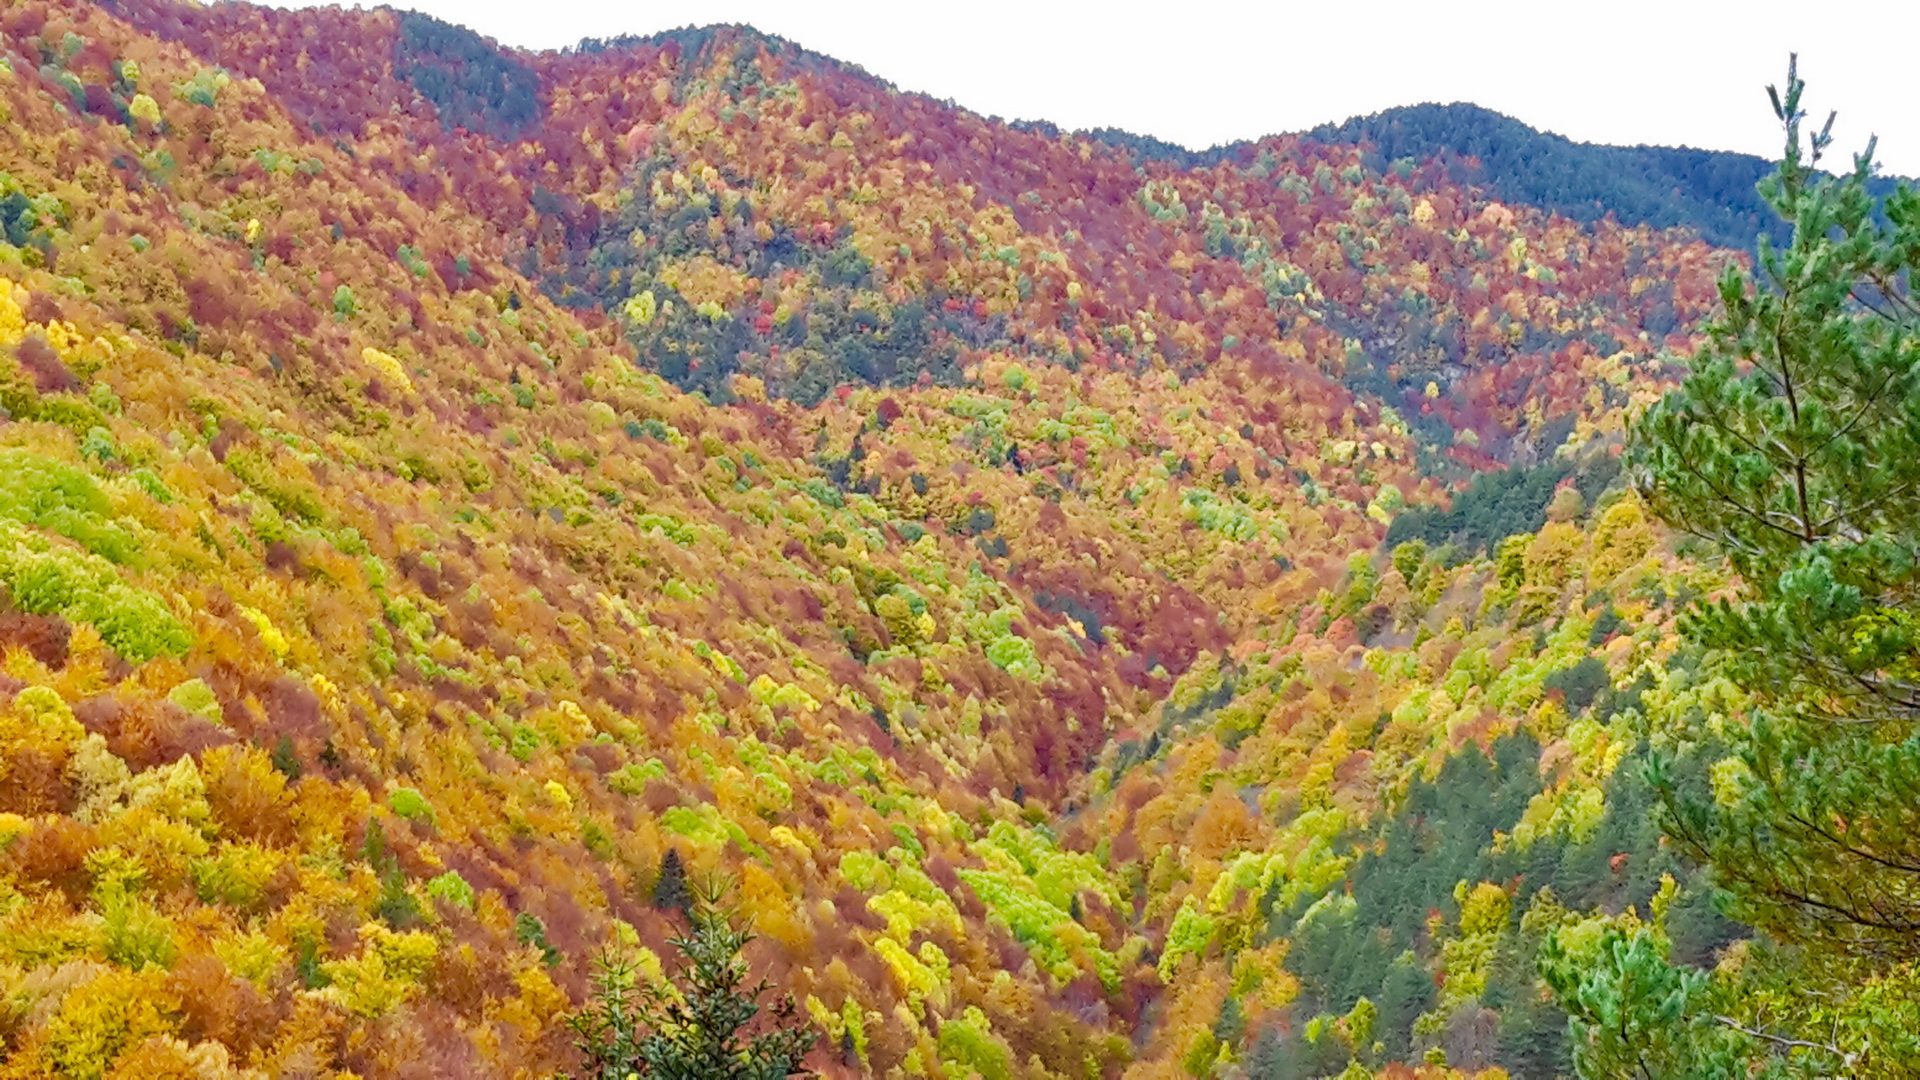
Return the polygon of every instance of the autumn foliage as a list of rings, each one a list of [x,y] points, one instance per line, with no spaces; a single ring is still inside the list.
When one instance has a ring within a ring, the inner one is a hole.
[[[1377,1021],[1288,949],[1333,920],[1382,823],[1457,756],[1525,736],[1530,791],[1499,826],[1507,854],[1589,840],[1603,825],[1602,793],[1632,741],[1606,706],[1670,649],[1677,565],[1634,498],[1604,484],[1627,406],[1657,395],[1727,256],[1684,234],[1571,221],[1494,202],[1419,161],[1374,171],[1357,148],[1280,136],[1190,169],[1084,137],[989,122],[756,33],[729,27],[520,55],[411,14],[150,1],[20,0],[0,10],[0,1018],[0,1076],[539,1075],[580,1066],[568,1023],[609,947],[655,976],[677,933],[672,875],[733,874],[753,971],[799,1002],[821,1038],[806,1063],[824,1075],[1169,1076],[1246,1066],[1282,1038],[1413,1077],[1500,1063],[1480,1014],[1520,929],[1524,872],[1444,885],[1404,939],[1419,1008]],[[1493,545],[1384,544],[1388,524],[1511,462],[1559,463],[1551,481],[1500,504],[1520,524]]]

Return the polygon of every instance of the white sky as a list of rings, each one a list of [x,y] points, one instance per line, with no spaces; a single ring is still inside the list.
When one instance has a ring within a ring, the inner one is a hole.
[[[1302,3],[1108,2],[865,0],[699,0],[695,3],[624,3],[617,0],[392,0],[516,46],[553,49],[592,35],[645,34],[691,23],[744,22],[855,65],[898,85],[1008,119],[1045,119],[1070,129],[1112,125],[1198,148],[1424,101],[1471,101],[1583,141],[1690,145],[1773,156],[1778,145],[1763,86],[1783,79],[1787,52],[1798,50],[1811,113],[1838,108],[1835,166],[1844,166],[1872,132],[1880,136],[1879,162],[1889,171],[1920,177],[1920,102],[1911,82],[1920,0],[1824,0],[1814,5],[1758,0],[1313,0]],[[312,6],[317,0],[275,0],[281,6]]]

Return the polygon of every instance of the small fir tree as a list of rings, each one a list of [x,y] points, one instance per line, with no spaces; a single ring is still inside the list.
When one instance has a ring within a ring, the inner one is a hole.
[[[626,1080],[634,1076],[666,1080],[778,1080],[806,1074],[800,1063],[818,1039],[788,996],[764,1011],[758,1002],[772,987],[766,979],[751,985],[742,951],[753,935],[728,902],[729,889],[723,882],[698,889],[689,913],[690,932],[671,942],[681,957],[672,986],[639,985],[632,963],[612,953],[599,960],[593,1001],[570,1021],[592,1080]]]
[[[656,909],[677,911],[686,914],[691,913],[693,899],[686,876],[683,862],[677,850],[670,847],[662,859],[652,896],[652,904]]]

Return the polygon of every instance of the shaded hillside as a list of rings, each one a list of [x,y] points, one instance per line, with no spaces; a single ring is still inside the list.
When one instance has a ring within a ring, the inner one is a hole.
[[[1787,234],[1788,225],[1779,220],[1755,191],[1755,184],[1773,168],[1772,162],[1754,155],[1679,147],[1603,145],[1577,142],[1472,104],[1426,104],[1397,108],[1311,129],[1306,137],[1327,142],[1367,144],[1379,169],[1397,160],[1441,161],[1455,180],[1480,186],[1502,201],[1533,206],[1586,223],[1609,215],[1626,225],[1690,229],[1718,247],[1748,250],[1763,233],[1779,243]]]

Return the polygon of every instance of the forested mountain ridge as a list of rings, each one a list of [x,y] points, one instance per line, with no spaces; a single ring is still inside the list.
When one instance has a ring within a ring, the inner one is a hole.
[[[824,1036],[807,1065],[832,1076],[1566,1075],[1566,1020],[1533,963],[1550,934],[1586,941],[1659,912],[1677,960],[1710,965],[1742,942],[1652,826],[1638,760],[1676,737],[1648,718],[1735,709],[1738,691],[1694,673],[1674,626],[1690,598],[1726,588],[1726,570],[1681,558],[1617,472],[1624,417],[1668,387],[1732,255],[1680,232],[1558,216],[1461,183],[1445,164],[1284,136],[1195,163],[1146,160],[1101,139],[991,122],[738,27],[519,54],[419,15],[148,1],[20,0],[0,20],[0,989],[0,1076],[544,1075],[580,1067],[565,1020],[588,994],[593,956],[613,947],[656,976],[686,905],[686,874],[728,872],[760,935],[747,954]]]
[[[1577,142],[1476,105],[1457,103],[1408,106],[1311,129],[1307,137],[1331,142],[1365,144],[1382,159],[1442,160],[1458,182],[1482,186],[1503,201],[1534,206],[1581,221],[1593,221],[1609,215],[1626,224],[1689,228],[1711,243],[1734,249],[1750,248],[1757,236],[1784,237],[1786,228],[1754,189],[1759,180],[1773,170],[1774,163],[1757,155],[1661,146],[1609,146]]]
[[[1760,235],[1780,242],[1789,230],[1754,189],[1758,181],[1773,170],[1774,161],[1736,152],[1648,145],[1620,146],[1579,142],[1470,103],[1424,103],[1324,124],[1298,134],[1316,142],[1363,147],[1370,168],[1383,171],[1399,161],[1439,164],[1456,183],[1480,187],[1505,204],[1530,206],[1586,223],[1608,217],[1631,226],[1689,229],[1711,244],[1736,250],[1750,250]],[[1237,142],[1200,151],[1111,128],[1085,133],[1139,157],[1192,169],[1238,159],[1253,142]],[[1874,186],[1884,194],[1892,181],[1881,179]]]

